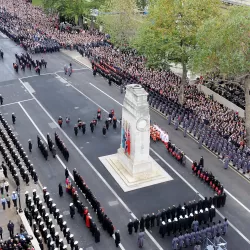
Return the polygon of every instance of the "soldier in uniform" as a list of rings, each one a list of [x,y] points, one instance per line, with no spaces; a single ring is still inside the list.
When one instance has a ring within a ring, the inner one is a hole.
[[[61,184],[60,182],[58,186],[59,188],[59,196],[62,197],[63,195],[63,189]]]
[[[30,154],[32,151],[32,143],[30,138],[28,141],[28,146]]]
[[[134,228],[135,232],[136,233],[137,233],[139,225],[139,220],[137,219],[135,219],[133,223]]]
[[[16,121],[16,117],[14,113],[12,113],[12,121],[14,125]]]
[[[131,235],[133,231],[133,226],[134,226],[132,221],[130,218],[128,225],[127,224],[129,234]]]
[[[162,237],[163,239],[166,233],[166,224],[163,220],[162,223],[159,229],[159,233]]]

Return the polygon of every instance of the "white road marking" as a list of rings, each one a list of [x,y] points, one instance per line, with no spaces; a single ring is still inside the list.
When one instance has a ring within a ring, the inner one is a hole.
[[[23,82],[23,83],[25,87],[29,92],[33,94],[34,92],[35,94],[35,91],[32,87],[28,82]]]
[[[150,148],[152,152],[153,152],[168,166],[187,184],[193,190],[197,193],[198,191],[188,182],[175,170],[157,153],[151,148]],[[108,113],[108,111],[100,105],[91,99],[78,89],[72,85],[71,85],[76,91],[80,93],[97,106],[101,108],[103,110]],[[242,233],[231,223],[230,222],[230,226],[245,240],[248,244],[250,244],[250,240]],[[108,97],[112,100],[117,103],[121,106],[123,106],[123,105],[102,90],[95,86],[95,88]],[[240,202],[230,193],[227,191],[228,194],[230,194],[230,198],[231,197],[240,205],[244,208],[247,208],[247,212],[249,209]],[[226,218],[220,213],[217,209],[217,213],[223,218]],[[203,196],[201,196],[199,193],[200,197],[201,197],[204,199]]]
[[[30,121],[36,129],[40,135],[43,139],[46,144],[47,144],[47,139],[43,134],[34,121],[25,109],[19,101],[18,105],[19,104],[23,111],[29,119]],[[56,157],[63,167],[64,169],[68,168],[66,166],[58,155],[56,155]],[[68,171],[69,173],[70,178],[74,181],[74,178],[70,171]],[[120,242],[119,247],[122,249],[120,250],[125,250],[125,249],[121,243]],[[113,237],[115,240],[115,237],[113,233]],[[42,184],[40,182],[40,184],[42,188]]]
[[[35,77],[42,76],[51,75],[59,73],[64,73],[64,71],[55,71],[57,72],[46,73],[42,73],[39,75],[37,74],[24,77],[19,78],[19,79],[23,79]],[[89,70],[89,68],[80,68],[78,69],[73,69],[73,73],[74,71]]]
[[[34,98],[30,98],[30,99],[23,100],[18,102],[9,103],[2,105],[0,105],[0,107],[2,107],[16,104],[29,101],[34,100]]]

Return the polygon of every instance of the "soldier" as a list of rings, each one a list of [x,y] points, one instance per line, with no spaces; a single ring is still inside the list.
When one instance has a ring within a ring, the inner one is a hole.
[[[105,123],[107,130],[109,129],[109,120],[107,119],[106,118]]]
[[[67,65],[65,63],[64,68],[64,72],[66,76],[67,74]]]
[[[113,128],[116,129],[117,127],[117,119],[114,115],[113,120]]]
[[[141,217],[140,224],[140,230],[144,231],[145,223],[145,221],[143,217]]]
[[[94,131],[94,122],[92,120],[90,123],[90,127],[92,134]]]
[[[100,232],[98,227],[95,232],[94,238],[95,236],[95,241],[96,243],[100,242]]]
[[[223,224],[222,225],[221,232],[222,230],[222,235],[225,235],[227,232],[229,224],[228,223],[227,218],[225,218]]]
[[[132,221],[130,218],[128,225],[127,224],[129,234],[131,235],[133,231],[133,226],[134,226]]]
[[[54,144],[51,149],[53,157],[54,158],[56,158],[56,149]]]
[[[209,209],[207,208],[206,207],[203,215],[204,224],[208,224],[207,223],[209,220]]]
[[[172,248],[173,250],[177,250],[178,248],[178,244],[179,242],[177,236],[175,235],[172,241]]]
[[[85,134],[86,130],[86,123],[84,122],[82,122],[82,133]]]
[[[166,233],[166,224],[163,220],[162,223],[162,224],[159,229],[159,233],[162,237],[163,239]]]
[[[78,132],[78,128],[77,124],[75,124],[74,129],[75,136],[77,136]]]
[[[106,136],[106,132],[107,130],[105,124],[102,129],[103,136]]]
[[[216,215],[215,208],[213,204],[209,210],[209,215],[210,221],[211,223],[213,219]]]
[[[139,225],[139,220],[137,219],[135,219],[133,223],[134,228],[135,232],[136,233],[137,233]]]
[[[187,230],[186,233],[184,235],[184,240],[185,246],[186,248],[190,246],[190,238],[191,236],[188,232]]]
[[[155,219],[156,217],[154,213],[153,212],[150,218],[151,226],[152,229],[154,227],[155,223]]]
[[[145,219],[145,226],[148,231],[150,227],[150,217],[148,214]]]
[[[161,214],[160,210],[159,209],[156,215],[156,220],[157,226],[160,226]]]
[[[213,222],[213,226],[211,228],[211,236],[213,240],[216,234],[216,226],[215,222]]]
[[[121,241],[120,236],[119,230],[118,229],[115,233],[115,243],[116,247],[119,247],[120,241]]]
[[[224,160],[224,169],[227,169],[229,164],[230,160],[228,156],[226,156]]]
[[[61,128],[62,127],[63,121],[62,117],[60,116],[59,116],[58,120],[58,124]]]
[[[30,138],[28,141],[28,146],[30,154],[32,151],[32,143]]]
[[[185,244],[185,240],[184,242],[185,238],[182,233],[183,232],[180,232],[180,236],[178,238],[178,246],[180,249],[184,248]]]
[[[59,196],[62,197],[63,195],[63,189],[61,184],[60,182],[58,186],[59,188]]]
[[[196,218],[195,219],[192,223],[192,228],[194,231],[194,232],[198,231],[199,225],[199,223]]]
[[[199,166],[203,168],[204,166],[204,160],[202,155],[199,162]]]
[[[16,117],[14,113],[12,113],[12,119],[13,125],[14,125],[16,121]]]
[[[69,176],[69,172],[67,168],[65,170],[65,178],[66,180]]]
[[[173,229],[173,224],[171,220],[172,219],[168,219],[166,227],[166,232],[169,237],[170,235],[170,234]]]

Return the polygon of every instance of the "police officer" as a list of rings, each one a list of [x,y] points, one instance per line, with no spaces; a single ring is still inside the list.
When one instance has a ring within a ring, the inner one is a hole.
[[[51,149],[53,157],[54,159],[56,156],[56,149],[54,144]]]
[[[115,233],[115,243],[116,247],[120,247],[119,246],[121,240],[119,231],[118,229]]]

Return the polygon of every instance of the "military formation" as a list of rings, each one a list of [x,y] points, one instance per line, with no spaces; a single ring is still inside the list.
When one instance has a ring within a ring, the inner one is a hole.
[[[67,245],[68,243],[72,250],[79,250],[78,241],[75,241],[74,236],[70,231],[70,230],[67,226],[67,222],[63,220],[63,215],[61,215],[59,210],[48,192],[46,186],[43,189],[43,201],[37,194],[36,190],[33,190],[32,194],[32,198],[27,190],[25,194],[25,199],[26,207],[24,212],[26,217],[30,224],[33,229],[34,234],[38,241],[41,249],[44,249],[43,243],[45,243],[49,249],[53,250],[57,248],[61,250],[67,249]],[[61,231],[64,237],[60,239],[59,232],[56,232],[56,225],[52,223],[55,221],[58,227]],[[53,217],[54,220],[52,220],[52,215]],[[45,204],[47,207],[46,209]]]
[[[103,208],[100,203],[91,191],[80,174],[79,174],[75,168],[73,171],[73,177],[76,185],[82,192],[88,202],[94,213],[96,213],[99,221],[102,226],[104,231],[106,231],[111,238],[115,234],[115,244],[118,246],[120,242],[120,235],[118,230],[115,232],[114,226],[112,222],[109,218],[105,213]],[[100,242],[100,232],[96,224],[90,214],[89,208],[80,201],[78,194],[74,186],[70,182],[67,178],[66,179],[67,193],[71,195],[73,200],[72,204],[70,204],[70,211],[72,219],[75,213],[75,208],[83,218],[84,222],[87,228],[89,228],[92,235],[95,239],[95,242]],[[61,197],[62,191],[61,186],[59,184],[59,194]],[[67,173],[65,176],[67,177]]]
[[[226,234],[229,226],[227,219],[226,217],[223,222],[220,221],[216,224],[214,221],[212,225],[207,224],[202,227],[199,227],[198,222],[193,224],[191,232],[187,231],[184,234],[180,231],[179,236],[175,235],[172,241],[172,249],[175,250],[185,248],[196,245],[205,244],[207,238],[208,239],[214,240],[216,238],[214,237],[219,237]],[[167,226],[163,221],[159,231],[159,232],[163,238],[165,234]]]
[[[3,173],[7,179],[8,175],[7,168],[8,168],[14,179],[17,187],[20,186],[20,182],[17,170],[18,169],[22,178],[26,183],[26,185],[29,185],[29,173],[36,184],[38,181],[38,176],[35,170],[33,165],[28,158],[21,144],[15,136],[7,122],[4,118],[0,112],[0,121],[2,125],[2,128],[0,128],[0,136],[2,140],[2,143],[0,143],[0,150],[5,161],[7,166],[2,162]],[[14,114],[12,114],[12,119],[14,125],[15,123],[15,117],[13,121]]]
[[[18,74],[19,66],[21,70],[25,72],[25,70],[26,68],[30,70],[31,70],[32,66],[34,68],[36,73],[40,74],[42,67],[46,68],[47,67],[47,63],[43,58],[39,61],[40,60],[36,60],[32,59],[32,58],[29,53],[21,53],[21,55],[15,54],[16,61],[13,64],[13,68]]]

